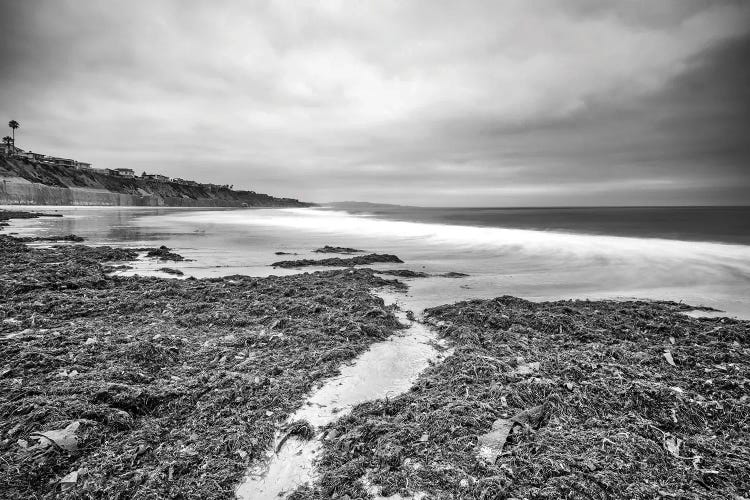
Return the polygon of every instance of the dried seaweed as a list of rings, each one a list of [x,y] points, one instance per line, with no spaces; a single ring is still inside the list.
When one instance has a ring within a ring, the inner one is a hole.
[[[667,302],[564,301],[539,304],[508,296],[490,300],[477,300],[428,309],[428,320],[455,344],[455,354],[424,372],[410,392],[395,398],[364,403],[328,429],[337,438],[326,441],[319,467],[322,477],[315,486],[297,492],[305,498],[327,498],[332,496],[369,497],[364,481],[377,487],[381,495],[425,493],[431,498],[718,498],[744,498],[750,490],[750,334],[750,323],[731,319],[698,319],[682,314],[690,306]],[[501,449],[488,460],[480,452],[483,438],[499,420],[511,423]],[[674,366],[663,354],[670,353]]]
[[[0,236],[0,361],[0,481],[3,498],[228,498],[249,464],[265,454],[278,428],[300,405],[313,385],[401,326],[383,300],[369,293],[373,286],[404,286],[396,281],[382,279],[365,270],[339,270],[262,279],[240,276],[217,279],[171,279],[107,276],[104,261],[137,256],[138,251],[73,245],[34,249],[6,236]],[[53,446],[40,453],[27,451],[35,445],[32,437],[76,423],[76,450]],[[302,424],[292,431],[303,436],[307,430]]]

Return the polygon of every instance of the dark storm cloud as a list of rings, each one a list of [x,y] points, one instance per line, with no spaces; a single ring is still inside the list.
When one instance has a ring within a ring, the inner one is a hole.
[[[0,1],[0,110],[21,122],[18,145],[38,151],[92,161],[99,166],[136,168],[315,200],[355,199],[418,204],[483,205],[745,203],[750,181],[748,171],[748,58],[750,5],[740,1],[679,0],[610,2],[579,0],[569,2],[323,1],[118,2],[57,0]]]

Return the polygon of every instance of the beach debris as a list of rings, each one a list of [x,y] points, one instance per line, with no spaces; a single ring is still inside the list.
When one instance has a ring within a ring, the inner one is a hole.
[[[540,427],[543,423],[547,415],[548,409],[547,405],[539,405],[520,412],[509,419],[503,418],[496,419],[493,423],[490,431],[482,435],[478,436],[477,456],[487,463],[494,464],[498,456],[502,454],[503,449],[510,434],[513,430],[514,426],[519,425],[535,429]]]
[[[677,366],[676,365],[670,350],[665,350],[663,354],[664,357],[669,365],[673,366]]]
[[[523,357],[518,357],[516,361],[517,365],[511,372],[514,375],[529,375],[539,371],[541,364],[540,362],[534,362],[526,363]]]
[[[38,441],[38,444],[28,447],[26,451],[35,452],[47,449],[52,446],[69,453],[77,451],[78,439],[76,432],[80,426],[80,421],[75,421],[62,429],[34,432],[29,437]]]
[[[75,487],[78,481],[79,475],[79,470],[76,470],[69,473],[63,477],[60,481],[62,491],[66,491],[71,489]]]
[[[507,439],[515,423],[514,421],[507,419],[498,419],[493,422],[491,431],[478,437],[478,446],[477,453],[480,459],[490,464],[494,464],[497,458],[502,452]]]
[[[680,457],[680,449],[683,442],[682,440],[676,437],[669,434],[666,434],[664,438],[664,446],[667,451],[671,454],[676,457]]]
[[[512,421],[521,425],[530,427],[534,429],[537,429],[543,425],[549,416],[550,407],[548,403],[536,406],[522,411],[515,415],[511,419]]]
[[[297,420],[286,425],[283,430],[284,436],[279,441],[276,447],[276,453],[278,453],[286,442],[291,437],[296,437],[302,440],[307,441],[313,438],[315,434],[315,429],[310,423],[305,420]]]
[[[355,248],[332,246],[327,245],[323,247],[313,250],[313,252],[318,253],[331,253],[346,254],[363,253],[365,250],[353,249]]]

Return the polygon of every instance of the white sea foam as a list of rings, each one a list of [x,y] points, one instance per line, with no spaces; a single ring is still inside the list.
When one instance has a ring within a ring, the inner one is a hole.
[[[178,214],[174,215],[198,223],[228,224],[244,226],[267,226],[320,234],[342,234],[395,242],[417,242],[422,245],[472,250],[489,253],[517,252],[529,256],[543,256],[557,260],[572,259],[594,262],[598,259],[605,259],[609,262],[629,262],[647,260],[653,263],[679,262],[725,269],[750,276],[750,246],[719,243],[583,234],[494,227],[484,227],[389,220],[337,211],[318,209],[284,209]]]

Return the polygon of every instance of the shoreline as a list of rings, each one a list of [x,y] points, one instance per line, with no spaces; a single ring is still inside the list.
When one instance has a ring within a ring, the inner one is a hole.
[[[182,280],[147,277],[119,277],[106,274],[111,261],[131,258],[127,249],[73,245],[33,248],[0,233],[1,274],[0,291],[7,298],[1,306],[0,341],[3,345],[0,408],[0,455],[3,459],[0,476],[5,498],[23,498],[55,492],[64,496],[139,495],[229,498],[252,462],[263,458],[275,432],[311,390],[373,344],[403,327],[388,307],[369,290],[378,287],[402,287],[398,281],[379,278],[371,272],[342,270],[268,278],[232,277]],[[67,428],[76,423],[75,450],[68,450],[33,433]],[[64,481],[71,473],[76,473],[75,485]]]
[[[2,307],[0,337],[3,347],[0,411],[0,477],[11,499],[56,492],[62,496],[131,495],[230,497],[250,466],[264,459],[275,434],[301,405],[311,390],[368,349],[403,328],[391,308],[371,292],[377,288],[406,289],[406,285],[370,269],[352,268],[283,276],[168,279],[110,276],[112,260],[122,264],[132,257],[127,249],[73,245],[34,248],[0,232]],[[425,370],[410,391],[392,399],[369,401],[327,427],[324,454],[320,465],[321,481],[294,493],[293,498],[360,496],[420,493],[475,498],[497,495],[548,498],[570,494],[655,494],[740,495],[750,481],[718,444],[740,457],[749,458],[750,402],[738,391],[750,391],[750,322],[724,318],[698,319],[681,314],[690,306],[666,302],[567,301],[536,303],[505,297],[436,307],[428,311],[428,322],[457,349],[447,360]],[[546,415],[537,422],[512,423],[497,462],[485,464],[475,456],[483,437],[496,422],[547,403]],[[610,451],[581,460],[550,458],[563,466],[541,469],[535,463],[560,444],[599,448],[604,438],[618,444]],[[638,390],[624,393],[637,399],[627,414],[602,395],[614,380],[626,381]],[[75,423],[75,451],[70,449],[37,433],[68,428]],[[647,490],[618,490],[617,475],[655,484]],[[637,462],[644,453],[660,465],[654,475],[638,476]],[[711,422],[721,439],[705,440],[697,423]],[[714,354],[690,345],[695,339],[709,342]],[[580,438],[578,426],[597,436],[597,442]],[[638,440],[617,440],[621,429],[639,436]],[[611,425],[588,425],[603,412]],[[615,365],[619,379],[597,373]],[[724,420],[716,405],[733,408]],[[682,455],[702,456],[697,466]],[[674,365],[663,355],[668,348]],[[580,484],[598,485],[581,491]]]

